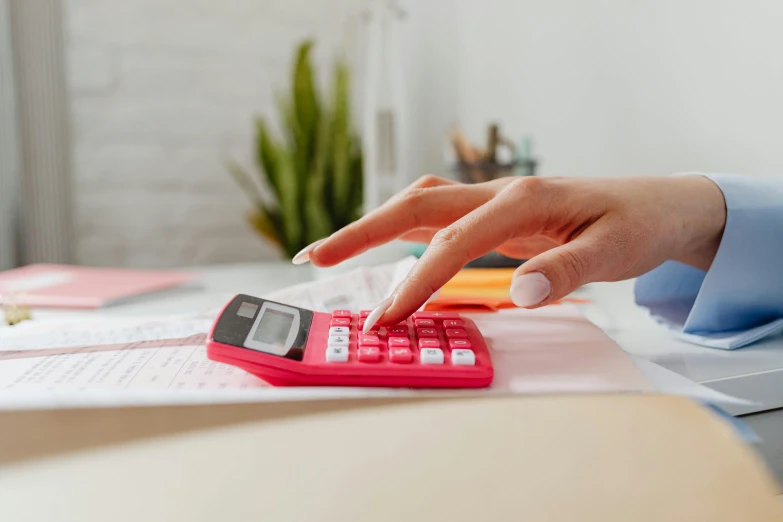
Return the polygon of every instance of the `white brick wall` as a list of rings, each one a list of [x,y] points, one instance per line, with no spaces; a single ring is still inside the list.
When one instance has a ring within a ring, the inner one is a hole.
[[[223,157],[232,156],[248,167],[252,166],[252,115],[274,113],[273,89],[287,87],[291,54],[298,40],[311,35],[316,41],[316,55],[322,77],[327,76],[331,53],[345,44],[344,22],[362,6],[361,0],[133,0],[66,0],[66,28],[74,156],[77,261],[88,264],[157,267],[271,259],[278,255],[249,229],[242,216],[250,206],[223,168]]]

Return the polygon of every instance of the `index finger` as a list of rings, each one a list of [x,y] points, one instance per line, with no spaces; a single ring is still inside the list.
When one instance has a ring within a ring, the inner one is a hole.
[[[310,254],[310,261],[319,266],[331,266],[421,228],[439,229],[453,222],[490,199],[494,193],[484,187],[451,184],[435,187],[413,189],[391,200],[379,208],[338,231],[321,243]]]

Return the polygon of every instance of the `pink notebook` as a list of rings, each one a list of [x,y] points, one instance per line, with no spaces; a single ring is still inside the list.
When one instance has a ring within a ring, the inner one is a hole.
[[[0,301],[16,302],[30,307],[53,308],[98,308],[112,304],[120,300],[177,286],[194,279],[196,274],[183,272],[161,271],[152,271],[45,264],[36,264],[0,272]]]

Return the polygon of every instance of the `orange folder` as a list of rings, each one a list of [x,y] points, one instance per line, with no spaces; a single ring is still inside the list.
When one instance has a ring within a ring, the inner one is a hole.
[[[425,310],[442,311],[492,312],[502,309],[515,307],[509,296],[510,287],[515,269],[511,268],[467,268],[462,270],[453,278],[441,288],[437,298],[433,299],[425,306]],[[581,299],[566,299],[570,302],[586,302]],[[551,304],[559,304],[560,301]]]

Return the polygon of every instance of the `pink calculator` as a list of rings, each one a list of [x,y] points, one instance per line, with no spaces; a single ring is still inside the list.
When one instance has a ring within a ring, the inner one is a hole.
[[[373,328],[368,334],[361,333],[368,310],[353,313],[348,310],[336,310],[330,313],[316,312],[242,294],[234,297],[222,310],[209,335],[206,351],[210,359],[239,367],[275,386],[357,386],[431,388],[472,388],[489,386],[493,378],[492,362],[484,338],[472,321],[453,312],[419,312],[397,325]]]

